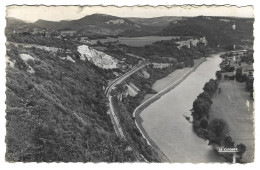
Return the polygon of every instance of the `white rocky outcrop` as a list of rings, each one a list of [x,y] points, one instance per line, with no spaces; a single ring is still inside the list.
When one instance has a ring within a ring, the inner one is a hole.
[[[29,59],[33,60],[35,59],[31,56],[27,54],[20,54],[21,59],[24,61],[30,60]]]
[[[68,55],[69,56],[62,58],[64,57],[60,57],[63,61],[65,59],[74,63],[76,61],[74,60]]]
[[[96,50],[91,47],[90,47],[86,45],[80,45],[82,46],[78,46],[77,50],[80,54],[80,59],[84,61],[87,59],[89,61],[93,63],[97,66],[104,69],[111,69],[118,68],[118,60],[117,60],[110,56],[102,52]]]
[[[76,62],[69,56],[67,56],[67,60],[72,62]]]
[[[109,24],[124,24],[125,22],[125,20],[121,19],[117,19],[113,20],[110,20],[104,23]]]
[[[26,71],[31,74],[35,73],[35,71],[26,61],[31,60],[35,61],[34,60],[34,58],[28,54],[21,54],[19,55],[24,62],[25,60],[25,63],[28,67],[28,69]]]
[[[27,72],[31,74],[35,73],[35,71],[32,67],[28,65],[28,67]]]
[[[7,65],[8,65],[13,68],[14,68],[15,62],[16,61],[11,61],[9,56],[6,56],[6,61]]]

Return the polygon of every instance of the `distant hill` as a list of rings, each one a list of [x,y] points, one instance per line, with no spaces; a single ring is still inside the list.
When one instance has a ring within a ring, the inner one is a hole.
[[[143,18],[123,18],[109,15],[101,14],[92,14],[76,20],[49,21],[40,19],[33,23],[27,23],[21,20],[17,20],[11,18],[7,20],[8,25],[7,28],[13,30],[21,25],[25,28],[29,28],[34,27],[38,28],[55,30],[59,31],[64,30],[75,30],[81,33],[88,35],[116,35],[123,36],[121,35],[128,36],[141,36],[152,35],[159,32],[164,28],[169,25],[170,22],[176,22],[185,18],[181,17],[169,17]],[[11,27],[15,25],[17,27]]]
[[[28,23],[22,20],[10,17],[8,18],[6,18],[7,23],[6,27],[9,28],[14,28],[25,27],[30,25],[30,23]]]
[[[33,28],[39,28],[39,26],[32,24],[34,23],[29,23],[22,20],[10,17],[6,18],[6,32],[7,34],[14,31],[19,29],[20,30],[31,30]]]
[[[10,18],[7,19],[7,27],[6,32],[13,32],[15,29],[20,28],[29,31],[35,28],[57,30],[55,31],[68,30],[76,30],[78,33],[83,34],[92,38],[112,36],[124,36],[131,37],[155,35],[168,36],[205,36],[209,43],[210,46],[215,47],[219,45],[223,47],[229,47],[235,43],[241,45],[250,42],[252,46],[253,40],[253,25],[254,19],[225,17],[210,17],[206,16],[190,17],[178,17],[170,16],[150,18],[123,18],[109,15],[99,14],[92,14],[94,15],[89,15],[77,20],[49,21],[43,20],[39,20],[34,23],[27,23],[21,20]],[[236,32],[231,28],[234,23],[236,24]]]
[[[250,18],[242,18],[220,17],[212,17],[201,16],[197,17],[187,18],[183,20],[176,23],[171,23],[159,33],[159,35],[168,36],[205,36],[208,41],[210,46],[215,47],[219,45],[225,48],[231,48],[232,44],[242,45],[244,41],[253,41],[253,27],[254,19]],[[232,25],[236,24],[236,30],[232,29]]]
[[[138,29],[141,27],[140,26],[129,20],[125,18],[122,18],[114,16],[101,14],[94,14],[92,15],[86,16],[82,18],[77,20],[65,21],[61,21],[57,22],[41,20],[36,21],[34,24],[43,28],[58,30],[64,30],[64,29],[68,30],[68,29],[80,31],[81,33],[92,34],[114,35],[129,29]]]
[[[137,24],[142,26],[143,30],[143,31],[155,33],[161,31],[162,31],[162,29],[168,26],[170,22],[172,22],[176,23],[180,21],[185,19],[185,17],[167,16],[161,16],[163,17],[146,18],[139,18],[131,17],[126,19],[130,19],[129,20],[136,23]]]
[[[186,18],[184,17],[168,16],[164,16],[162,17],[146,18],[137,18],[131,17],[126,19],[130,19],[128,20],[132,21],[140,25],[152,26],[159,27],[163,27],[168,26],[170,22],[176,22],[176,23],[181,20],[183,20]]]

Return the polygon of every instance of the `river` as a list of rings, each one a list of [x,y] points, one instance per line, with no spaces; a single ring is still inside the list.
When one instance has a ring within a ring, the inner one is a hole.
[[[202,91],[204,84],[210,79],[215,77],[215,72],[220,69],[219,66],[221,59],[218,54],[213,54],[205,60],[199,67],[177,86],[169,92],[143,110],[140,115],[143,120],[142,124],[144,128],[149,136],[166,156],[168,157],[171,162],[177,162],[181,163],[186,162],[197,163],[224,162],[223,158],[219,157],[208,145],[208,141],[198,137],[193,130],[192,125],[185,119],[184,115],[191,116],[190,110],[195,99]]]

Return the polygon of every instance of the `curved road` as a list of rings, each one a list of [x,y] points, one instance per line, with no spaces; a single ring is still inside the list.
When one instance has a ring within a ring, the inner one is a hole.
[[[118,119],[118,118],[115,113],[114,108],[112,101],[111,91],[115,88],[115,86],[121,83],[127,78],[134,73],[149,64],[150,63],[146,62],[138,66],[134,66],[131,70],[121,76],[113,81],[110,85],[106,88],[105,93],[108,98],[109,102],[109,107],[108,114],[109,114],[115,131],[116,135],[124,139],[125,139],[124,132],[123,134],[122,128]]]

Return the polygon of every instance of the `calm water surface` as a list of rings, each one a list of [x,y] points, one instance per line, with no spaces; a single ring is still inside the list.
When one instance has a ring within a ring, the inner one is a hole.
[[[190,110],[192,107],[193,102],[201,91],[205,83],[210,79],[215,77],[215,72],[220,69],[219,65],[222,59],[216,54],[210,57],[203,63],[180,84],[168,93],[163,96],[145,109],[140,115],[144,121],[142,124],[150,137],[172,162],[190,162],[194,163],[219,162],[224,162],[208,145],[208,141],[198,137],[194,132],[192,128],[192,124],[185,119],[183,115],[190,116]]]

